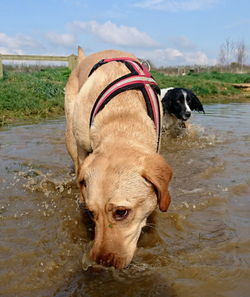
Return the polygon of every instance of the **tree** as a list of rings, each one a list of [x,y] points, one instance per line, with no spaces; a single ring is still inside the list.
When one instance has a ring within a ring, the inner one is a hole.
[[[229,66],[232,61],[233,63],[233,59],[235,48],[235,43],[231,40],[228,38],[221,46],[219,54],[219,56],[218,60],[220,65],[225,66]]]
[[[233,70],[235,67],[235,71],[240,65],[241,71],[243,71],[243,67],[247,57],[247,48],[245,43],[244,40],[242,40],[236,43],[228,38],[221,46],[218,58],[218,64],[222,66],[224,69],[225,65],[228,69]]]
[[[247,51],[246,46],[244,40],[242,40],[238,42],[235,53],[236,53],[236,60],[239,65],[240,65],[241,69],[242,72],[243,70],[243,66],[246,60],[247,55]]]
[[[233,41],[229,39],[228,38],[225,42],[226,59],[228,65],[229,64],[233,62],[234,53],[235,49],[235,45],[234,41]]]
[[[224,66],[226,63],[226,54],[223,46],[221,46],[219,54],[218,61],[219,65],[220,65]]]

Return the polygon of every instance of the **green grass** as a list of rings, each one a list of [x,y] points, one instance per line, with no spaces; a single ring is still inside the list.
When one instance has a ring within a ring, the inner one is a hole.
[[[188,76],[194,77],[198,77],[200,79],[214,81],[229,83],[250,83],[250,73],[225,73],[214,71],[213,72],[209,72],[193,73],[189,74]]]
[[[192,73],[188,75],[182,76],[174,76],[166,75],[162,73],[156,71],[152,71],[153,76],[158,83],[160,88],[175,87],[183,87],[191,89],[201,98],[203,103],[215,103],[236,102],[250,102],[250,95],[232,86],[232,83],[245,83],[250,81],[250,73],[244,74],[226,73],[212,72]]]
[[[66,68],[51,68],[44,70],[38,70],[31,72],[26,72],[8,71],[4,73],[4,78],[0,82],[0,124],[2,124],[17,120],[38,119],[51,117],[59,114],[63,114],[64,106],[63,108],[64,100],[64,88],[69,75],[69,70]]]
[[[31,120],[31,121],[54,117],[64,114],[64,90],[70,71],[66,68],[51,68],[45,69],[27,68],[22,72],[12,69],[4,72],[4,77],[0,82],[0,125],[16,121]],[[174,87],[183,87],[192,89],[196,93],[203,103],[217,103],[240,102],[250,102],[250,93],[242,91],[233,87],[231,83],[239,83],[250,82],[250,73],[244,74],[209,72],[192,73],[185,76],[174,76],[166,75],[157,71],[152,71],[153,76],[161,88]]]

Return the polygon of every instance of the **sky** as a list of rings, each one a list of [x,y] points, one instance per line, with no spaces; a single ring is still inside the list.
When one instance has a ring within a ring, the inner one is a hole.
[[[250,64],[250,0],[128,0],[124,1],[106,0],[0,0],[0,54],[66,55],[77,54],[78,44],[82,47],[86,55],[105,49],[118,49],[133,53],[141,58],[150,60],[157,67],[189,65],[213,65],[217,63],[220,50],[227,40],[236,45],[243,41],[246,46],[247,52],[246,63]]]

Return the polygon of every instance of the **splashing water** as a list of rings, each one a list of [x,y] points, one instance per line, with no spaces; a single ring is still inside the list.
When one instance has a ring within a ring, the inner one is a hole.
[[[70,169],[72,165],[65,148],[64,139],[64,120],[54,121],[33,125],[6,127],[0,131],[0,151],[1,155],[0,172],[1,191],[0,196],[0,222],[1,226],[0,241],[1,262],[0,283],[0,296],[94,296],[116,296],[118,291],[124,296],[187,296],[236,296],[247,297],[249,293],[250,268],[249,264],[250,244],[249,240],[250,182],[249,162],[250,157],[249,142],[249,122],[250,104],[205,105],[206,115],[193,114],[187,131],[181,137],[173,138],[168,135],[163,135],[161,152],[172,167],[174,174],[170,188],[172,202],[168,213],[161,213],[157,210],[148,226],[143,230],[134,259],[127,269],[119,270],[101,267],[91,262],[88,257],[92,242],[93,230],[86,222],[85,216],[77,204],[78,190],[75,183],[75,178]]]

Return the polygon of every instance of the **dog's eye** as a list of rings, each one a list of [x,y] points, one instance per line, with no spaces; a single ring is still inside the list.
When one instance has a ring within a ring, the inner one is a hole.
[[[129,213],[129,209],[116,209],[113,213],[113,217],[116,221],[120,221],[125,219],[125,217],[126,219]]]

